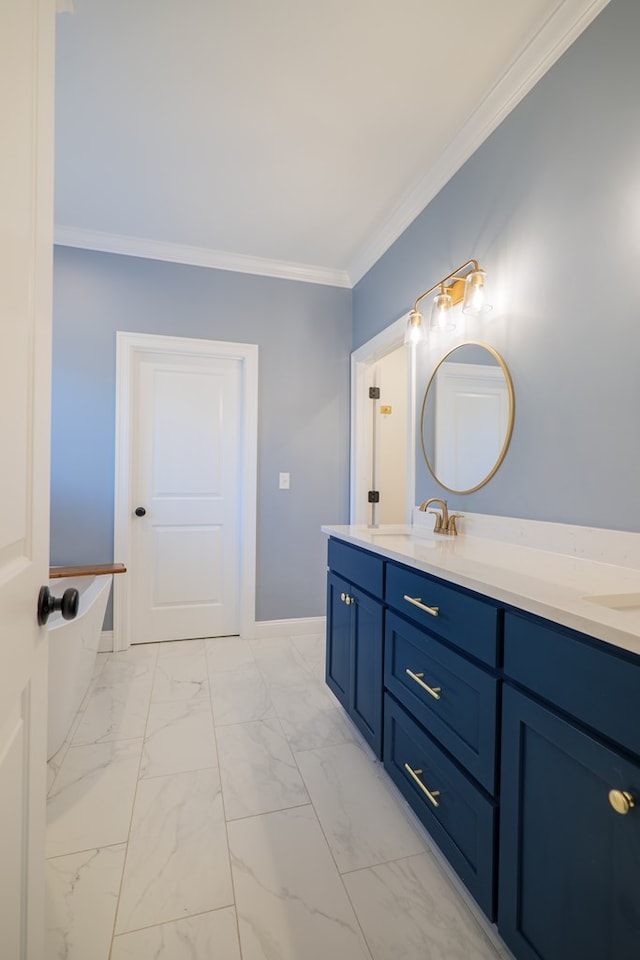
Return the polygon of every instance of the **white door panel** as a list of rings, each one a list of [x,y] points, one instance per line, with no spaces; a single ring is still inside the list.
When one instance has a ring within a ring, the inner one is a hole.
[[[449,489],[462,490],[475,486],[479,479],[488,475],[499,457],[507,430],[509,418],[509,393],[501,368],[494,366],[473,364],[447,363],[442,366],[436,381],[435,474]]]
[[[161,527],[155,524],[153,550],[155,566],[153,581],[154,592],[152,602],[155,607],[170,606],[181,604],[221,603],[220,588],[222,573],[222,527],[186,526]],[[175,557],[180,555],[180,564],[176,563]]]
[[[0,865],[0,954],[3,960],[40,960],[44,954],[44,824],[46,769],[47,634],[36,622],[38,587],[48,581],[50,366],[52,221],[54,8],[50,0],[7,0],[3,3],[0,36],[0,110],[3,144],[0,156],[0,329],[2,344],[0,355]]]
[[[132,519],[132,558],[130,562],[133,620],[132,643],[239,633],[239,541],[242,362],[236,358],[140,355],[134,365],[134,446],[132,487],[136,504],[145,507],[146,515]]]

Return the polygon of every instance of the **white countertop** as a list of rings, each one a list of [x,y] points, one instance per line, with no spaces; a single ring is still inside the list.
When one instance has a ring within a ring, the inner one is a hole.
[[[374,529],[364,526],[322,526],[322,532],[392,559],[594,637],[640,656],[640,570],[491,539],[463,534],[453,537],[434,534],[424,527],[393,525]],[[637,598],[627,597],[628,607],[616,610],[591,598],[615,596],[636,594]]]

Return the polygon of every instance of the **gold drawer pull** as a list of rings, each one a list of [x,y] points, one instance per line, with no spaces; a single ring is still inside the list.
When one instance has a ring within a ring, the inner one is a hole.
[[[403,599],[408,602],[414,605],[420,609],[428,613],[433,616],[439,616],[439,607],[431,607],[426,605],[422,603],[421,598],[414,598],[407,595],[404,595]]]
[[[635,806],[635,802],[633,796],[627,792],[614,789],[609,792],[608,798],[611,805],[618,814],[625,815],[629,813],[631,809]]]
[[[437,790],[429,791],[419,778],[423,771],[420,769],[414,770],[407,762],[403,765],[405,769],[423,792],[434,807],[438,808],[440,806],[440,802],[436,798],[440,796],[440,791]]]
[[[440,700],[442,688],[440,687],[431,687],[423,681],[424,673],[415,673],[406,667],[406,674],[408,675],[417,683],[431,696],[436,700]]]

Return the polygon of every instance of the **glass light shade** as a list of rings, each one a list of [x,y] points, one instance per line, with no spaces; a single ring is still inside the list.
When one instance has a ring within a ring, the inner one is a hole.
[[[454,330],[456,325],[452,315],[453,300],[450,294],[442,292],[434,298],[431,310],[430,321],[430,327],[434,330]]]
[[[479,269],[469,273],[466,279],[462,313],[470,315],[479,315],[492,310],[492,305],[486,302],[485,289],[486,274],[484,270]]]
[[[427,340],[427,332],[425,323],[421,313],[415,309],[411,311],[408,319],[404,341],[405,345],[416,344]]]

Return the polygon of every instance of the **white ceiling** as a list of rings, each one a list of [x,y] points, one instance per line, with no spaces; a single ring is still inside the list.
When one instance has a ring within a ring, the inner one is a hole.
[[[68,244],[348,286],[355,283],[609,0],[370,0],[75,0],[75,13],[58,15],[56,138],[56,240]]]

